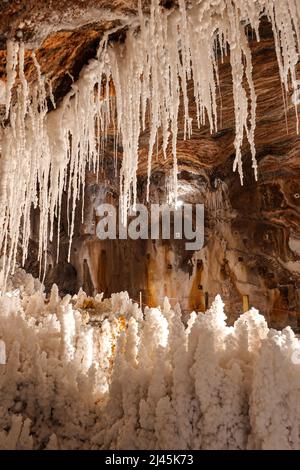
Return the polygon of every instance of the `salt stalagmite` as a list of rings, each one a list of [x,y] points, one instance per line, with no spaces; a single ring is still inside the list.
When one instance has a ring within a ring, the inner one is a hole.
[[[57,287],[53,286],[50,297],[46,298],[41,283],[18,268],[7,283],[8,290],[0,294],[0,334],[2,349],[6,351],[0,363],[0,449],[253,449],[300,449],[300,343],[289,326],[282,331],[270,330],[264,318],[254,309],[241,315],[232,327],[227,326],[221,298],[217,297],[206,314],[192,312],[186,324],[182,322],[180,308],[172,309],[166,298],[161,308],[147,308],[143,311],[123,292],[104,300],[102,294],[90,299],[81,291],[74,297],[59,298]]]

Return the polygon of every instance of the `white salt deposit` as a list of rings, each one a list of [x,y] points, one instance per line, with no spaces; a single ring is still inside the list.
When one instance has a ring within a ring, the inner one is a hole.
[[[211,307],[205,314],[192,312],[186,326],[182,323],[179,307],[172,310],[167,299],[161,308],[146,308],[143,313],[124,291],[103,301],[102,294],[90,299],[81,291],[77,296],[60,299],[55,284],[47,300],[39,282],[18,268],[14,276],[8,279],[8,290],[0,295],[0,333],[1,349],[5,345],[5,361],[0,362],[0,449],[9,449],[260,449],[300,449],[300,343],[289,326],[282,331],[270,330],[264,318],[254,309],[241,315],[232,328],[227,326],[221,298],[217,297]]]

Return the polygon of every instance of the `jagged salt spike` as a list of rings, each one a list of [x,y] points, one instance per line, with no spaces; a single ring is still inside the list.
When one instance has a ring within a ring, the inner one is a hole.
[[[8,39],[7,44],[6,70],[7,77],[6,90],[6,106],[5,117],[7,120],[9,115],[11,104],[11,95],[13,87],[14,86],[17,74],[16,70],[18,63],[18,58],[19,44],[16,42]]]

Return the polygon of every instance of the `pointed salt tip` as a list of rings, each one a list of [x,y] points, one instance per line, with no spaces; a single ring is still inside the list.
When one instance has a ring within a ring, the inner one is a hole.
[[[189,333],[191,329],[197,318],[197,314],[194,310],[193,312],[191,312],[188,318],[187,323],[187,333]]]
[[[174,312],[178,315],[181,315],[181,308],[179,302],[177,302],[174,308]]]
[[[71,296],[72,295],[68,294],[64,296],[61,302],[62,306],[66,306],[70,303],[71,299]]]
[[[164,297],[163,306],[163,311],[166,312],[170,311],[171,307],[169,300],[167,296]]]
[[[249,313],[255,316],[258,315],[258,316],[262,316],[256,308],[252,307],[251,307],[248,312],[245,313]]]
[[[225,320],[227,317],[224,311],[224,304],[220,295],[218,294],[217,294],[209,310],[207,311],[210,313],[214,316],[216,316],[223,320]]]
[[[225,304],[224,304],[220,295],[221,294],[217,294],[215,298],[213,303],[218,306],[221,306],[223,308]]]
[[[267,335],[268,338],[271,339],[278,336],[278,335],[282,335],[280,334],[282,333],[277,330],[273,328],[270,328]]]
[[[285,327],[282,331],[282,334],[286,337],[287,341],[292,342],[293,342],[294,338],[295,338],[295,334],[291,327],[291,326],[287,325],[289,326]]]

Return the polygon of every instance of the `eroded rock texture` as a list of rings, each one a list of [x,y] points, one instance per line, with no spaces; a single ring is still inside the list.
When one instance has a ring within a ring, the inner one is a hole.
[[[94,174],[89,174],[86,192],[84,225],[78,215],[70,265],[66,262],[67,246],[66,211],[60,228],[62,239],[59,261],[56,265],[56,246],[50,245],[46,285],[57,282],[62,292],[76,291],[81,285],[89,294],[103,290],[107,296],[114,291],[128,290],[131,297],[139,301],[141,291],[143,304],[158,305],[165,295],[180,301],[183,310],[196,309],[203,310],[206,304],[210,304],[215,294],[220,293],[224,299],[230,321],[234,321],[241,309],[244,296],[249,296],[250,303],[264,313],[272,326],[281,327],[289,323],[296,329],[300,323],[300,229],[300,177],[299,160],[300,140],[296,133],[295,111],[292,96],[286,96],[287,106],[285,111],[270,24],[265,19],[261,26],[261,39],[258,43],[249,30],[253,58],[254,80],[258,102],[255,138],[258,162],[259,181],[254,181],[248,144],[244,144],[243,153],[245,180],[242,188],[238,175],[232,172],[234,153],[234,121],[231,74],[228,58],[220,66],[219,131],[211,136],[208,127],[194,128],[192,139],[183,141],[183,132],[179,133],[178,146],[180,195],[185,202],[203,202],[205,206],[205,246],[199,253],[186,252],[182,241],[99,241],[95,234],[96,219],[94,210],[99,202],[118,202],[118,186],[113,160],[113,139],[109,139],[98,183]],[[5,80],[5,40],[11,37],[23,39],[37,49],[37,57],[45,74],[52,80],[56,102],[66,94],[84,64],[95,55],[99,41],[104,32],[118,25],[125,25],[118,35],[112,35],[111,40],[122,42],[128,23],[135,21],[137,2],[116,0],[89,1],[51,0],[43,2],[27,1],[2,2],[0,8],[0,73]],[[164,201],[166,177],[172,167],[171,148],[168,160],[163,160],[159,142],[151,180],[151,201]],[[145,198],[147,149],[147,132],[140,141],[139,189],[141,203]],[[31,250],[26,267],[36,274],[38,268],[34,260],[37,238],[33,228]],[[30,50],[26,59],[26,72],[29,80],[35,80]],[[33,227],[37,227],[37,214],[33,214]],[[169,8],[176,2],[165,2],[165,6]],[[190,100],[192,110],[193,96],[191,87]],[[146,12],[149,2],[142,2]]]

